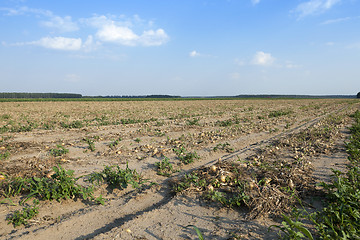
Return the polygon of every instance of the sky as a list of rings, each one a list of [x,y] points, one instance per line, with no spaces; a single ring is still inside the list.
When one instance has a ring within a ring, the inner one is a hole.
[[[35,92],[78,93],[89,96],[106,95],[139,95],[164,94],[186,96],[230,96],[242,94],[267,94],[354,95],[360,91],[360,0],[120,0],[75,0],[50,1],[46,0],[0,0],[0,92]]]

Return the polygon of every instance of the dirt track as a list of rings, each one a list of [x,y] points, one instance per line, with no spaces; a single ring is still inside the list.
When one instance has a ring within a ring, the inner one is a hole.
[[[0,236],[4,239],[137,239],[195,239],[196,235],[194,229],[185,227],[193,224],[203,232],[205,239],[226,239],[238,237],[244,239],[273,239],[277,232],[267,232],[268,227],[279,220],[265,216],[252,220],[246,219],[249,210],[224,208],[217,203],[206,201],[193,192],[175,195],[171,190],[171,183],[180,179],[184,174],[200,168],[213,165],[220,158],[224,161],[235,162],[239,159],[246,159],[257,153],[258,149],[265,148],[277,140],[284,139],[293,134],[315,125],[331,114],[344,117],[336,142],[311,159],[314,176],[326,180],[331,171],[324,166],[340,167],[347,160],[342,144],[346,136],[347,114],[359,109],[359,103],[352,100],[214,100],[210,101],[158,102],[126,102],[26,103],[0,103],[3,113],[10,116],[2,119],[2,126],[6,126],[10,119],[23,124],[27,121],[40,123],[31,132],[6,132],[1,135],[2,152],[9,148],[10,157],[0,162],[0,171],[10,176],[44,176],[52,167],[60,163],[64,168],[75,170],[75,176],[85,175],[103,169],[104,165],[119,165],[123,168],[127,161],[130,168],[135,169],[153,184],[146,184],[140,189],[115,190],[111,193],[104,187],[97,189],[96,196],[101,194],[108,200],[103,206],[79,201],[67,200],[60,203],[44,201],[40,203],[39,213],[30,226],[14,228],[5,221],[8,214],[21,207],[3,203],[0,207]],[[172,149],[177,147],[179,141],[190,151],[196,151],[201,158],[188,165],[181,164]],[[165,156],[180,170],[171,177],[158,176],[154,165]],[[54,157],[49,154],[49,149],[54,148],[58,143],[70,150],[64,157]],[[90,151],[83,138],[95,137],[95,151]],[[64,128],[61,123],[69,124],[80,120],[84,125],[80,128]],[[214,147],[227,142],[232,150],[221,149],[214,152]],[[121,119],[142,120],[127,124],[114,122]],[[109,144],[120,137],[122,141],[114,148],[110,148]],[[45,123],[53,124],[50,130],[41,129],[46,127]],[[282,112],[284,115],[270,116],[273,112]],[[16,204],[20,197],[12,199]]]

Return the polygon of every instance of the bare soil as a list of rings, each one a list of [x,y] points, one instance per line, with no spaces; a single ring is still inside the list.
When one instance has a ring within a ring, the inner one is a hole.
[[[0,134],[0,153],[9,152],[9,157],[0,161],[0,173],[9,177],[45,177],[58,163],[65,168],[74,170],[77,177],[100,171],[107,165],[116,165],[125,168],[127,162],[129,168],[137,170],[148,182],[139,189],[128,188],[124,190],[115,189],[111,191],[105,186],[99,187],[95,192],[96,196],[102,195],[106,200],[105,206],[79,200],[49,201],[41,201],[37,217],[30,221],[30,225],[15,228],[7,223],[6,217],[23,207],[18,204],[22,197],[11,198],[16,205],[12,205],[2,197],[3,202],[0,206],[0,239],[196,239],[196,233],[190,225],[198,227],[206,239],[274,239],[277,235],[276,229],[268,231],[269,226],[281,222],[280,217],[264,213],[254,218],[249,218],[250,211],[247,207],[229,208],[205,199],[196,191],[189,191],[175,195],[171,185],[177,182],[187,173],[204,169],[218,163],[220,158],[223,163],[233,163],[246,159],[251,163],[262,156],[284,162],[300,157],[308,161],[307,180],[317,191],[316,182],[329,181],[332,169],[342,169],[347,160],[344,143],[348,135],[347,127],[351,123],[348,115],[358,109],[360,105],[356,100],[327,99],[303,100],[229,100],[118,102],[42,102],[0,103],[0,129],[11,129]],[[289,151],[295,134],[318,125],[329,115],[341,116],[343,120],[338,126],[338,130],[331,140],[323,140],[314,148],[295,149],[295,153]],[[180,162],[173,150],[181,144],[189,151],[195,151],[201,158],[186,166]],[[178,171],[170,177],[157,175],[156,163],[166,156]],[[58,145],[68,148],[70,152],[63,156],[53,157],[49,151]],[[94,138],[95,151],[89,151],[85,138]],[[309,195],[314,208],[321,205],[315,196]],[[21,127],[33,127],[27,131],[15,130]],[[110,144],[121,138],[116,146],[110,147]],[[89,184],[80,178],[79,183],[85,186]],[[219,144],[226,144],[229,148],[221,149]],[[82,124],[72,128],[68,126],[76,123]],[[282,112],[277,116],[271,115]]]

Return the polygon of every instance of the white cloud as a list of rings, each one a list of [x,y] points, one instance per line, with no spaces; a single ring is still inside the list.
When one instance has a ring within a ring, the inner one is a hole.
[[[275,58],[271,56],[271,54],[270,53],[266,53],[261,51],[258,51],[254,56],[252,61],[251,63],[255,65],[269,66],[273,64],[275,60]]]
[[[83,44],[82,48],[83,48],[85,52],[89,52],[95,50],[100,46],[101,46],[101,43],[99,42],[95,42],[92,35],[89,35],[86,40]]]
[[[41,19],[40,24],[45,27],[51,28],[61,32],[69,32],[78,31],[80,28],[85,26],[93,28],[94,35],[97,40],[95,42],[91,34],[82,46],[81,38],[52,37],[54,38],[46,37],[33,42],[9,44],[13,46],[37,45],[52,49],[71,50],[78,50],[83,49],[86,51],[90,51],[95,49],[103,42],[114,43],[129,46],[159,46],[164,44],[170,39],[164,29],[160,28],[156,29],[153,28],[154,24],[151,20],[147,22],[136,15],[129,18],[123,15],[119,16],[108,15],[94,16],[90,18],[83,18],[76,21],[72,20],[71,16],[67,16],[63,17],[57,16],[50,11],[41,9],[34,9],[26,7],[19,8],[0,8],[0,11],[6,12],[6,15],[17,15],[32,14]]]
[[[259,0],[251,0],[252,4],[255,5],[259,3],[261,1]]]
[[[132,29],[134,24],[130,20],[122,21],[115,21],[108,17],[104,16],[96,16],[89,19],[85,19],[81,20],[89,25],[98,29],[96,36],[99,40],[106,42],[110,42],[128,46],[135,46],[139,45],[146,46],[159,46],[167,42],[169,38],[165,31],[161,28],[156,30],[151,29],[149,30],[144,30],[141,35],[135,33]],[[133,21],[136,23],[142,23],[143,21],[136,14]],[[152,22],[149,22],[149,26],[153,24]]]
[[[52,37],[54,38],[48,37],[44,37],[37,41],[31,42],[27,44],[34,45],[36,45],[51,49],[60,50],[69,50],[71,51],[80,50],[82,46],[82,40],[79,38],[74,38],[56,37]]]
[[[74,22],[72,20],[70,16],[61,17],[57,16],[52,16],[50,20],[41,22],[42,25],[51,28],[56,29],[62,32],[70,32],[79,30],[79,29],[78,25]]]
[[[202,53],[201,53],[195,50],[194,50],[190,52],[189,51],[189,56],[193,58],[197,57],[208,58],[216,58],[218,57],[210,54]]]
[[[4,42],[4,46],[23,46],[30,45],[43,47],[49,49],[59,50],[70,51],[78,51],[82,50],[85,52],[89,52],[97,49],[102,44],[99,42],[95,42],[92,35],[89,35],[85,41],[84,43],[81,38],[77,38],[55,37],[45,37],[40,39],[40,40],[28,42],[20,42],[16,43],[8,44]]]
[[[190,52],[189,55],[191,57],[197,57],[201,55],[200,53],[199,53],[195,50],[194,50]]]
[[[134,46],[139,37],[130,29],[128,27],[116,26],[113,22],[112,24],[104,25],[96,34],[96,35],[101,41],[108,42],[113,42],[125,45]]]
[[[167,42],[169,38],[168,36],[163,29],[157,29],[156,31],[152,30],[146,31],[145,30],[141,36],[140,35],[139,41],[142,45],[147,46],[159,46]]]
[[[298,5],[294,11],[296,13],[299,15],[299,18],[302,18],[309,15],[313,15],[322,13],[330,9],[334,6],[342,1],[343,0],[309,0],[311,1],[304,2]]]

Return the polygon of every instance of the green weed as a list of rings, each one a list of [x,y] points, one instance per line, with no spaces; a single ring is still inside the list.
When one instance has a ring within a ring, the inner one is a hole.
[[[84,125],[82,121],[78,120],[74,121],[70,123],[66,123],[62,122],[60,124],[61,127],[66,128],[72,129],[75,128],[80,128],[84,127]]]
[[[157,168],[157,174],[159,175],[166,176],[168,177],[172,175],[172,173],[176,172],[176,170],[174,169],[172,164],[170,163],[168,158],[166,157],[160,162],[155,163],[155,164]]]
[[[0,120],[7,120],[11,118],[12,117],[8,114],[3,114],[1,115],[0,116]]]
[[[199,123],[200,119],[198,118],[194,118],[191,120],[186,120],[186,125],[192,126],[195,125],[199,125]]]
[[[203,188],[207,187],[206,186],[206,180],[204,179],[199,178],[198,174],[196,173],[188,173],[190,174],[185,174],[184,178],[179,182],[176,184],[174,184],[172,188],[174,192],[179,193],[177,192],[181,192],[191,187],[192,186]]]
[[[234,151],[234,149],[229,146],[231,145],[227,142],[222,144],[221,143],[217,144],[213,149],[213,151],[222,150],[224,151],[229,152],[229,153]]]
[[[179,159],[182,163],[187,164],[194,162],[195,160],[200,158],[197,154],[196,152],[187,152],[187,150],[182,146],[178,147],[180,148],[174,148],[173,150]]]
[[[290,110],[278,110],[276,111],[271,111],[268,115],[269,118],[271,118],[283,116],[291,114],[293,112]]]
[[[299,216],[296,217],[295,221],[294,221],[289,217],[283,214],[284,221],[283,221],[281,225],[273,225],[269,227],[269,231],[272,227],[280,228],[281,232],[285,234],[283,237],[281,233],[279,233],[279,237],[283,239],[290,239],[294,240],[306,238],[312,240],[314,239],[310,231],[306,228],[305,228],[303,223],[298,220]]]
[[[24,202],[31,197],[35,197],[41,200],[55,200],[59,201],[63,199],[83,198],[81,199],[85,200],[94,200],[92,187],[86,188],[79,185],[75,182],[79,179],[73,176],[73,170],[66,170],[59,165],[58,167],[54,167],[53,169],[55,173],[51,176],[51,179],[45,178],[39,178],[35,177],[26,180],[26,184],[24,187],[25,192],[30,192],[25,199]]]
[[[230,119],[227,120],[219,121],[218,120],[215,124],[222,127],[224,127],[231,126],[233,123],[234,122]]]
[[[6,197],[4,198],[9,198],[13,196],[16,196],[22,193],[24,190],[27,183],[27,179],[24,179],[19,177],[12,179],[8,179],[10,178],[6,177],[5,180],[0,181],[0,195]]]
[[[67,154],[69,151],[69,149],[67,149],[61,145],[57,145],[56,148],[50,149],[50,154],[55,157],[61,156]]]
[[[96,150],[94,140],[90,138],[84,138],[86,139],[82,139],[88,144],[88,149],[93,152]]]
[[[200,230],[194,225],[190,225],[186,226],[186,228],[190,227],[194,227],[192,228],[196,231],[197,237],[198,235],[199,240],[204,240],[204,238]]]
[[[113,149],[114,148],[120,143],[121,140],[122,142],[122,138],[120,136],[119,138],[115,140],[109,144],[109,147]]]
[[[360,112],[356,111],[352,116],[355,122],[350,129],[351,135],[350,142],[346,143],[346,149],[349,154],[348,158],[350,162],[347,166],[347,173],[333,169],[333,179],[331,183],[321,183],[326,195],[325,207],[321,210],[310,214],[305,211],[303,217],[309,220],[315,225],[317,232],[321,239],[360,239],[360,169],[359,165],[360,159],[359,149],[360,145]],[[282,226],[277,226],[281,231],[285,232],[287,237],[291,239],[300,239],[304,235],[311,239],[306,230],[298,219],[297,215],[294,223],[289,217],[284,215],[285,222],[282,223]],[[315,132],[315,136],[321,136],[320,134],[327,136],[331,131],[326,127],[320,129]],[[339,118],[329,118],[330,123],[339,123]]]
[[[123,125],[128,124],[134,124],[142,122],[139,120],[129,118],[127,119],[122,119],[120,120],[121,124],[125,124]]]
[[[39,206],[38,208],[39,201],[38,200],[34,200],[34,205],[32,206],[25,207],[20,211],[18,210],[16,211],[6,219],[8,222],[8,224],[13,224],[14,228],[15,227],[22,225],[28,225],[28,220],[33,219],[31,218],[35,217],[38,213]]]
[[[0,153],[0,161],[3,160],[7,159],[8,157],[9,159],[10,153],[9,151],[5,151],[4,153]]]
[[[16,125],[11,122],[13,124],[11,124],[12,126],[10,130],[12,132],[29,132],[36,128],[38,125],[35,123],[28,120],[27,120],[26,124],[20,124]]]
[[[98,185],[104,182],[108,184],[110,188],[118,188],[122,190],[127,188],[129,184],[134,188],[138,188],[139,187],[145,182],[142,178],[140,174],[138,174],[136,170],[129,169],[128,164],[127,164],[125,169],[122,169],[118,166],[105,166],[103,171],[93,173],[88,176],[88,181],[91,183],[95,183]]]

